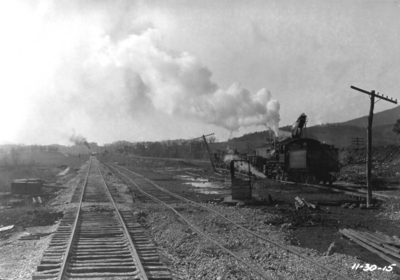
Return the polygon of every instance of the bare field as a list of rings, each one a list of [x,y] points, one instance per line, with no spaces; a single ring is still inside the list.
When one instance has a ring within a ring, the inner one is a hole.
[[[56,179],[56,175],[64,169],[70,166],[71,172],[80,167],[84,161],[88,159],[88,155],[81,155],[81,157],[75,156],[67,156],[59,152],[50,152],[35,151],[31,152],[20,153],[17,164],[15,165],[10,154],[0,154],[0,192],[9,192],[11,181],[15,179],[34,178],[40,178],[46,181],[52,181]]]
[[[19,155],[18,164],[23,166],[28,165],[33,165],[43,167],[56,167],[62,165],[66,165],[72,167],[79,167],[82,163],[84,161],[88,160],[88,155],[81,155],[81,157],[77,156],[67,156],[62,153],[58,152],[34,151],[30,152],[21,152]],[[7,154],[0,154],[0,165],[5,167],[5,163],[9,166],[13,166],[15,165],[11,155]]]

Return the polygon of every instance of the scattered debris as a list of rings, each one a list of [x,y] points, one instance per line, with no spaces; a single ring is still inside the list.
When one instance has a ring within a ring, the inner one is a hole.
[[[328,256],[333,255],[331,254],[335,253],[336,245],[334,241],[329,247],[325,255]]]
[[[281,228],[284,229],[289,229],[293,228],[292,224],[290,223],[283,223],[282,225],[281,223]]]
[[[42,204],[43,202],[40,196],[38,196],[35,200],[35,197],[32,197],[32,200],[34,204],[39,203],[37,204]]]
[[[366,205],[368,204],[361,203],[358,205],[359,209],[374,209],[378,208],[378,204],[372,204],[369,206]],[[345,208],[352,209],[357,208],[357,204],[355,203],[345,203],[341,205],[341,207],[347,209]]]
[[[296,210],[300,209],[300,208],[304,207],[305,204],[301,198],[297,197],[295,199],[295,206]]]
[[[296,197],[295,200],[295,206],[296,210],[297,210],[306,206],[311,209],[319,209],[319,205],[317,203],[313,203],[309,202],[303,198],[303,199]]]
[[[214,204],[218,204],[222,202],[223,202],[224,198],[222,196],[221,198],[217,198],[208,200],[207,203]]]
[[[50,232],[48,233],[40,233],[25,235],[21,236],[18,240],[38,240],[42,237],[48,236],[49,235],[55,232]]]
[[[0,232],[3,232],[13,229],[14,225],[10,225],[10,226],[1,227],[0,230]]]
[[[247,205],[246,204],[246,203],[240,201],[240,203],[239,201],[236,205],[236,207],[241,208]]]
[[[337,242],[332,242],[327,251],[325,254],[325,256],[329,256],[334,254],[335,253],[341,252],[343,245],[342,245]]]
[[[56,175],[57,176],[63,176],[67,174],[70,170],[70,167],[66,167],[65,170],[64,170]]]

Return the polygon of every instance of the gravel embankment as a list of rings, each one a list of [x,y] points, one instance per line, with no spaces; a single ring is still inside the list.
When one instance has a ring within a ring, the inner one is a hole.
[[[239,263],[216,246],[194,232],[179,218],[167,211],[162,206],[141,204],[138,208],[141,222],[147,229],[149,235],[159,247],[164,261],[171,269],[176,279],[262,279],[251,273],[247,267]],[[192,206],[182,204],[174,206],[181,214],[188,218],[205,232],[220,242],[227,248],[242,256],[254,265],[260,267],[273,279],[335,279],[336,276],[299,257],[237,229],[220,218],[216,218],[207,212],[195,210]],[[258,210],[247,208],[238,209],[234,207],[214,206],[212,207],[232,220],[242,221],[243,225],[253,224],[252,229],[263,235],[274,240],[278,243],[292,248],[304,255],[354,279],[398,279],[396,274],[380,271],[368,272],[352,270],[351,266],[355,263],[361,263],[356,258],[340,254],[325,256],[320,254],[314,250],[293,246],[289,235],[282,229],[267,225],[262,225],[262,220],[270,214]]]

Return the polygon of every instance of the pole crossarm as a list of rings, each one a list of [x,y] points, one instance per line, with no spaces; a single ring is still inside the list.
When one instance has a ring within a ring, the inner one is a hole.
[[[207,149],[207,151],[209,155],[210,160],[212,168],[215,173],[219,173],[218,172],[215,167],[211,153],[211,152],[206,140],[206,137],[214,135],[214,133],[210,133],[212,134],[203,135],[201,136],[190,140],[190,148],[191,146],[192,145],[194,140],[200,139],[202,138],[204,142]]]
[[[388,96],[380,95],[379,93],[371,92],[364,90],[354,86],[351,86],[352,89],[362,92],[371,96],[373,96],[387,101],[392,103],[397,104],[397,99],[389,98]]]
[[[201,136],[190,140],[191,141],[192,141],[205,137],[211,136],[215,134],[216,133],[212,133],[210,134]]]

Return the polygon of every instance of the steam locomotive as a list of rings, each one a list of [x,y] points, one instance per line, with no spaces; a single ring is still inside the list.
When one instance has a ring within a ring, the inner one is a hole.
[[[248,157],[249,162],[269,178],[273,178],[286,181],[300,182],[332,184],[336,179],[336,175],[340,170],[340,163],[338,159],[338,149],[331,145],[324,144],[314,139],[306,138],[290,138],[278,143],[264,155],[257,155]]]
[[[341,165],[338,158],[338,149],[332,145],[328,145],[314,139],[302,137],[307,123],[307,116],[303,113],[292,126],[292,137],[281,141],[274,141],[274,143],[268,144],[261,148],[256,150],[256,154],[251,156],[247,155],[245,157],[250,163],[269,178],[288,181],[307,183],[321,183],[331,185],[336,179],[337,172],[340,172]],[[243,155],[241,158],[244,159]]]

